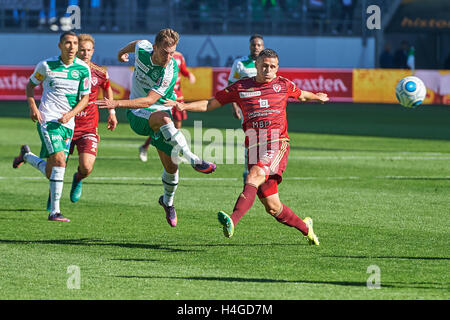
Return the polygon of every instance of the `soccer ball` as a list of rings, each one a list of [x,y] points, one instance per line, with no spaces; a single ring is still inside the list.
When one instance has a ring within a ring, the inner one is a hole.
[[[422,80],[417,77],[413,76],[407,76],[399,81],[396,87],[396,96],[400,104],[405,107],[412,108],[416,107],[422,103],[426,96],[426,88]]]

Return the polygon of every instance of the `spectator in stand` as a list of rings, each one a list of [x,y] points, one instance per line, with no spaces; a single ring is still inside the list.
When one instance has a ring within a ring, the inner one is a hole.
[[[390,43],[387,42],[385,45],[384,50],[381,54],[380,57],[380,68],[394,68],[394,57],[392,53],[391,52],[391,47]]]
[[[408,69],[407,61],[409,48],[409,45],[407,41],[403,40],[402,42],[401,40],[401,47],[395,52],[394,57],[394,68],[404,69]]]
[[[100,31],[106,31],[107,29],[105,18],[107,16],[108,16],[108,20],[112,22],[112,26],[111,30],[115,32],[119,31],[119,29],[117,25],[116,13],[117,5],[117,0],[101,0],[101,10],[102,8],[101,17],[102,17],[100,25]],[[108,11],[109,8],[109,13]]]
[[[80,0],[43,0],[43,5],[40,11],[39,16],[39,24],[38,28],[41,29],[45,26],[49,26],[52,31],[58,31],[60,27],[60,19],[65,16],[68,16],[67,12],[67,8],[73,5],[80,6],[84,2]]]
[[[147,24],[146,23],[146,19],[147,11],[149,3],[149,0],[137,0],[137,11],[136,24],[137,30],[141,29],[142,28],[146,29]]]
[[[355,2],[354,0],[341,0],[341,13],[340,20],[339,24],[337,28],[333,30],[333,33],[336,34],[344,31],[342,26],[346,25],[346,31],[348,34],[352,34],[352,25],[353,17]]]

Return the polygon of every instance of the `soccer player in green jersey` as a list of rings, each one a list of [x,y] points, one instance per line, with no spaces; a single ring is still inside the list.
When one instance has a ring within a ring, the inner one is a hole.
[[[101,108],[127,108],[127,117],[133,131],[140,135],[151,137],[151,144],[156,147],[162,164],[164,168],[162,178],[164,193],[159,199],[159,204],[165,209],[167,222],[174,228],[177,223],[177,217],[173,204],[175,192],[178,184],[178,172],[179,154],[188,161],[196,171],[207,174],[212,173],[216,168],[215,164],[202,160],[191,151],[183,134],[174,125],[172,119],[171,108],[164,105],[167,100],[176,100],[176,94],[174,94],[174,88],[178,75],[178,65],[173,57],[179,40],[179,34],[171,29],[162,29],[156,36],[153,46],[148,40],[140,40],[132,41],[118,52],[118,59],[122,62],[129,62],[129,53],[135,53],[135,68],[133,74],[129,100],[110,100],[106,99],[97,101],[97,105]]]
[[[76,57],[78,49],[78,36],[73,32],[69,31],[63,33],[58,44],[61,54],[40,62],[36,67],[26,87],[26,95],[30,110],[30,116],[33,122],[37,122],[37,129],[42,143],[40,157],[32,153],[28,145],[22,145],[19,156],[13,160],[13,168],[17,168],[26,161],[46,176],[50,181],[50,212],[47,220],[56,221],[70,221],[61,214],[60,207],[60,199],[62,192],[67,157],[75,126],[74,116],[83,110],[88,104],[91,82],[91,73],[88,65]],[[34,96],[34,88],[40,84],[44,87],[40,104],[38,109]],[[43,158],[48,158],[46,162]]]
[[[250,46],[249,44],[250,54],[239,58],[235,60],[232,66],[228,80],[228,86],[239,80],[244,78],[256,76],[257,72],[255,64],[256,59],[261,51],[265,49],[264,43],[263,36],[259,34],[254,34],[249,38]],[[232,103],[233,116],[241,121],[241,126],[243,119],[242,112],[237,103]],[[245,162],[243,176],[243,181],[245,185],[246,178],[248,174],[247,163],[247,151],[246,147],[244,152],[245,158]]]

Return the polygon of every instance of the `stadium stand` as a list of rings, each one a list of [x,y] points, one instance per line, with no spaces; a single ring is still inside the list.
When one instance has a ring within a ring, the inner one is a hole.
[[[52,32],[61,30],[61,18],[68,15],[65,10],[69,5],[76,5],[80,7],[82,26],[82,32],[149,33],[154,33],[160,30],[161,26],[169,26],[185,34],[249,34],[255,30],[266,35],[300,35],[339,36],[346,35],[361,36],[364,28],[362,27],[363,7],[367,6],[366,0],[240,0],[226,0],[222,1],[210,0],[134,0],[121,2],[114,0],[48,0],[14,1],[0,0],[0,32]],[[389,12],[398,6],[401,0],[375,0],[370,3],[380,6],[382,13]],[[342,3],[352,2],[351,11],[346,13]],[[345,25],[349,28],[341,28]]]

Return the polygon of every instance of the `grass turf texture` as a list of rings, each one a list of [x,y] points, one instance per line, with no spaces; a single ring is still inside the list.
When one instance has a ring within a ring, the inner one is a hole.
[[[39,153],[40,143],[34,124],[27,118],[28,111],[24,103],[1,103],[0,108],[0,192],[1,196],[0,219],[0,299],[255,299],[259,300],[326,299],[450,299],[449,288],[450,120],[448,107],[424,106],[412,111],[399,106],[338,104],[325,106],[315,105],[289,105],[288,111],[291,148],[288,166],[279,189],[282,200],[301,217],[312,216],[321,247],[310,247],[300,233],[277,222],[265,212],[258,200],[237,226],[233,238],[226,239],[216,218],[219,210],[230,213],[242,188],[242,164],[220,165],[212,176],[201,175],[183,164],[180,173],[181,179],[175,200],[178,216],[178,226],[170,229],[157,199],[162,193],[161,175],[162,169],[154,149],[150,149],[148,163],[141,163],[138,158],[138,147],[146,139],[131,132],[122,110],[118,112],[120,123],[115,132],[106,131],[106,123],[101,123],[99,153],[92,175],[84,181],[82,199],[74,205],[69,199],[71,179],[78,165],[76,154],[69,160],[61,204],[62,213],[71,219],[70,223],[48,222],[45,209],[48,193],[48,181],[27,163],[14,171],[11,164],[21,145],[27,143],[35,153]],[[192,132],[192,121],[203,119],[203,127],[238,128],[239,122],[231,118],[230,108],[208,113],[190,115],[184,126]],[[68,289],[67,282],[72,274],[66,270],[73,265],[80,267],[81,289]],[[371,265],[380,269],[380,289],[368,289],[367,284]]]

